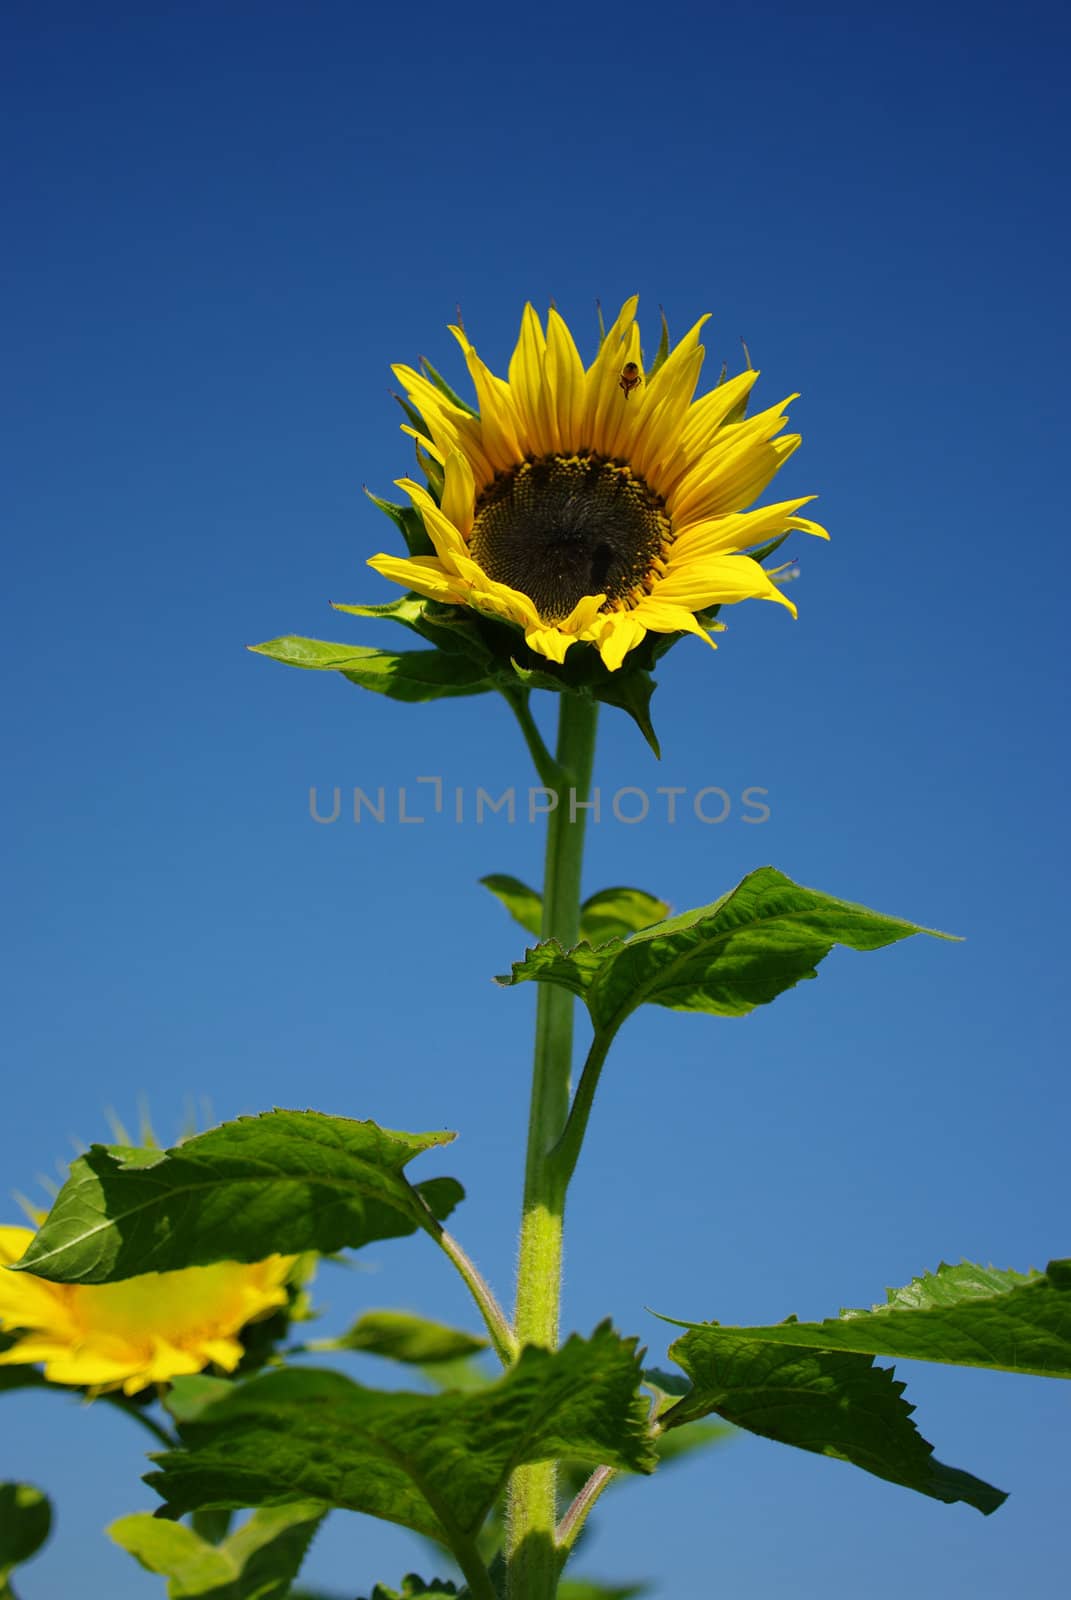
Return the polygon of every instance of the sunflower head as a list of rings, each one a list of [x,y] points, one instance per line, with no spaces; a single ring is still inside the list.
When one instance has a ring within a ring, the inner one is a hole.
[[[35,1234],[28,1227],[0,1227],[0,1333],[8,1336],[0,1353],[0,1365],[44,1364],[45,1380],[101,1391],[120,1389],[128,1395],[213,1365],[232,1372],[247,1353],[248,1325],[287,1306],[296,1258],[276,1255],[254,1264],[223,1262],[171,1272],[146,1274],[115,1283],[94,1285],[52,1283],[28,1273],[5,1270],[23,1257]]]
[[[463,352],[478,404],[470,407],[428,364],[393,369],[407,395],[403,404],[426,482],[399,479],[411,507],[391,508],[407,537],[409,556],[379,554],[369,561],[374,569],[442,608],[433,618],[449,626],[451,611],[506,630],[484,635],[495,652],[561,687],[594,687],[625,668],[648,669],[660,651],[687,632],[710,642],[719,608],[751,597],[795,608],[762,562],[794,529],[825,536],[823,528],[798,514],[809,496],[751,509],[801,439],[785,431],[787,401],[747,418],[747,399],[758,374],[749,369],[695,397],[703,359],[702,317],[673,349],[665,331],[657,355],[646,370],[634,297],[626,303],[586,368],[566,323],[552,306],[545,323],[527,305],[506,379],[489,371],[461,326],[451,328]]]

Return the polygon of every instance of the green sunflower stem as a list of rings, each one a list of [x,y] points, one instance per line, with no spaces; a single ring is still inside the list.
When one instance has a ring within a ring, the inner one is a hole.
[[[557,1347],[561,1282],[563,1217],[567,1177],[550,1155],[566,1125],[570,1105],[574,999],[565,990],[542,984],[538,991],[533,1079],[527,1150],[514,1331],[520,1348],[529,1343],[550,1349]],[[561,696],[554,793],[558,801],[548,818],[541,937],[557,939],[567,948],[577,943],[586,809],[594,758],[598,705],[591,699],[568,693]],[[507,1581],[508,1600],[554,1600],[561,1562],[555,1539],[557,1516],[557,1482],[554,1462],[517,1468],[510,1479]]]

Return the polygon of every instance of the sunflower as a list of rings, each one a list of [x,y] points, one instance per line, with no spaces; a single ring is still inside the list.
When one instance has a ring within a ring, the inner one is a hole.
[[[577,641],[591,643],[612,672],[648,634],[694,633],[712,643],[708,610],[754,597],[795,608],[764,568],[746,552],[796,529],[828,538],[821,526],[796,514],[812,495],[748,511],[801,441],[798,434],[783,434],[789,400],[747,419],[743,411],[758,373],[750,369],[695,398],[704,351],[699,339],[704,316],[670,352],[667,341],[645,377],[634,296],[625,304],[586,371],[565,320],[551,307],[545,327],[527,304],[506,381],[488,370],[461,326],[453,326],[475,388],[479,410],[472,410],[438,379],[402,365],[394,368],[416,416],[406,428],[430,462],[439,497],[412,479],[397,480],[421,516],[435,554],[402,558],[380,553],[368,563],[379,573],[426,597],[519,624],[530,648],[558,664]]]
[[[180,1375],[198,1372],[211,1363],[231,1372],[244,1354],[238,1333],[248,1322],[288,1303],[287,1280],[296,1258],[276,1255],[248,1266],[228,1261],[171,1272],[146,1274],[107,1285],[56,1284],[30,1274],[4,1270],[22,1258],[35,1234],[28,1227],[0,1226],[0,1331],[16,1335],[10,1347],[0,1351],[0,1364],[43,1363],[46,1380],[104,1390],[121,1388],[127,1396]]]

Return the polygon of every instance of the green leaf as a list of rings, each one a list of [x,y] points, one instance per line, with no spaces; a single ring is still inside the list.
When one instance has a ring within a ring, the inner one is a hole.
[[[222,1260],[257,1261],[273,1253],[328,1252],[411,1233],[427,1223],[427,1206],[444,1217],[464,1192],[452,1179],[436,1179],[413,1188],[402,1170],[416,1156],[453,1140],[452,1132],[413,1134],[385,1130],[376,1124],[303,1111],[277,1110],[227,1123],[167,1151],[137,1152],[97,1144],[77,1159],[44,1224],[17,1267],[53,1281],[102,1283],[154,1271],[169,1271]]]
[[[9,1576],[15,1568],[31,1559],[44,1545],[51,1531],[52,1509],[48,1497],[40,1490],[30,1484],[9,1481],[0,1483],[0,1600],[7,1600]]]
[[[640,890],[626,887],[616,887],[597,892],[581,905],[580,934],[582,940],[596,946],[647,927],[664,917],[669,908],[666,903]],[[478,880],[501,902],[520,925],[538,937],[542,920],[542,898],[540,893],[516,878],[505,874],[491,874]]]
[[[233,1392],[183,1427],[189,1448],[156,1456],[162,1468],[147,1479],[165,1500],[169,1516],[205,1507],[282,1504],[307,1497],[394,1521],[448,1545],[473,1535],[493,1506],[514,1466],[566,1455],[646,1473],[654,1464],[643,1402],[636,1392],[639,1370],[634,1341],[623,1341],[604,1323],[588,1341],[573,1337],[556,1353],[529,1346],[502,1379],[474,1393],[386,1393],[363,1388],[336,1372],[294,1367],[235,1386]]]
[[[594,893],[582,904],[580,919],[580,939],[596,946],[647,928],[664,918],[669,910],[667,903],[641,890],[628,887],[615,887]]]
[[[726,1329],[735,1337],[763,1343],[906,1358],[1050,1377],[1071,1378],[1071,1260],[1050,1262],[1045,1273],[1004,1271],[965,1262],[952,1266],[942,1263],[936,1273],[916,1278],[904,1288],[887,1290],[887,1302],[865,1310],[843,1310],[838,1317],[815,1323],[801,1323],[792,1319],[774,1326]],[[708,1325],[679,1322],[679,1326],[694,1328]]]
[[[144,1568],[168,1578],[168,1600],[285,1600],[325,1513],[323,1506],[311,1502],[259,1509],[244,1525],[217,1545],[208,1543],[189,1527],[141,1512],[120,1518],[107,1529],[111,1538],[137,1559]]]
[[[368,1600],[421,1600],[421,1597],[443,1597],[447,1600],[458,1595],[457,1587],[451,1582],[440,1579],[433,1579],[428,1583],[415,1574],[408,1574],[403,1578],[401,1588],[397,1590],[377,1584]]]
[[[613,1030],[641,1003],[650,1002],[676,1009],[737,1017],[777,997],[803,979],[815,977],[817,965],[837,943],[859,951],[874,950],[921,932],[947,936],[796,884],[771,866],[750,873],[737,888],[717,902],[673,917],[597,951],[582,943],[568,953],[552,940],[538,946],[498,982],[508,985],[531,979],[557,984],[586,1000],[596,1031]]]
[[[695,1326],[671,1347],[670,1354],[692,1378],[693,1388],[662,1420],[666,1428],[715,1413],[737,1426],[770,1439],[847,1461],[877,1476],[947,1503],[964,1501],[988,1516],[1008,1498],[1004,1493],[965,1472],[940,1464],[910,1418],[914,1408],[901,1399],[905,1385],[895,1380],[892,1370],[875,1367],[870,1356],[763,1343],[729,1328]]]
[[[518,879],[506,874],[490,874],[479,880],[505,907],[516,921],[528,931],[538,936],[541,928],[542,912],[542,895]]]
[[[336,671],[355,685],[407,703],[482,693],[493,687],[481,666],[458,653],[449,653],[437,649],[395,653],[364,647],[289,636],[247,648],[256,653],[289,665],[315,670]]]
[[[463,1331],[407,1313],[393,1310],[373,1310],[365,1313],[341,1336],[331,1339],[309,1341],[304,1348],[312,1351],[333,1350],[352,1350],[374,1354],[402,1363],[423,1366],[430,1366],[467,1357],[488,1348],[488,1341]]]
[[[167,1392],[161,1397],[163,1406],[180,1426],[198,1418],[203,1411],[223,1398],[233,1390],[235,1380],[201,1373],[186,1375],[181,1375],[172,1380]]]

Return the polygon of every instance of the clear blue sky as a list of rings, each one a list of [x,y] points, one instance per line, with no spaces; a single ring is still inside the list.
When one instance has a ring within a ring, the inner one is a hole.
[[[650,1012],[630,1022],[607,1072],[571,1206],[565,1321],[584,1331],[607,1313],[663,1356],[665,1332],[643,1309],[743,1323],[868,1303],[945,1257],[1025,1268],[1067,1251],[1064,648],[1068,223],[1057,190],[1066,166],[1067,14],[1055,5],[802,8],[786,5],[449,7],[174,3],[10,6],[3,21],[7,179],[8,648],[6,1114],[0,1123],[0,1187],[23,1190],[145,1093],[164,1133],[204,1096],[218,1119],[283,1103],[463,1134],[440,1162],[470,1187],[457,1231],[499,1286],[510,1285],[533,994],[490,986],[525,940],[475,883],[488,870],[538,874],[538,830],[517,824],[314,825],[308,786],[528,783],[524,751],[503,706],[487,698],[410,709],[245,655],[241,645],[287,632],[397,644],[327,609],[327,601],[388,598],[364,561],[393,537],[360,485],[384,492],[411,462],[388,391],[388,363],[424,354],[462,380],[447,324],[458,301],[484,357],[505,361],[525,298],[556,301],[591,350],[594,297],[613,307],[635,289],[652,328],[662,302],[677,333],[710,309],[709,378],[747,336],[767,404],[796,389],[805,445],[779,480],[785,494],[816,491],[834,543],[803,548],[799,623],[775,606],[738,607],[717,656],[689,640],[668,658],[655,704],[666,757],[659,769],[624,716],[605,716],[599,782],[769,789],[770,822],[593,827],[586,888],[633,881],[682,907],[708,901],[765,860],[804,882],[966,936],[962,946],[918,940],[871,957],[836,952],[819,977],[743,1023]],[[923,1500],[835,1463],[748,1439],[608,1503],[583,1564],[610,1577],[657,1576],[659,1597],[900,1596],[905,1569],[918,1599],[1045,1593],[1065,1566],[1068,1394],[1059,1384],[900,1364],[937,1455],[1012,1492],[993,1519]],[[99,1534],[103,1521],[155,1502],[137,1480],[142,1442],[127,1422],[54,1395],[5,1401],[0,1474],[39,1481],[59,1503],[56,1543],[22,1582],[27,1600],[86,1594],[145,1600],[162,1589]],[[373,1272],[321,1274],[329,1328],[371,1303],[471,1320],[447,1267],[412,1240],[371,1251]],[[313,1552],[307,1576],[348,1596],[428,1563],[402,1531],[338,1515]]]

